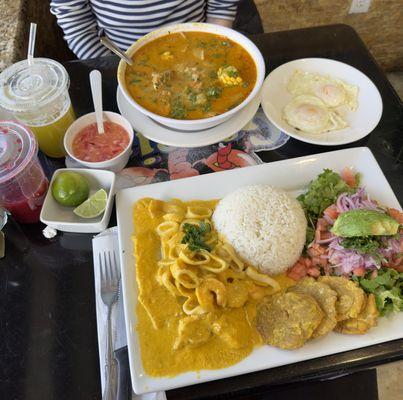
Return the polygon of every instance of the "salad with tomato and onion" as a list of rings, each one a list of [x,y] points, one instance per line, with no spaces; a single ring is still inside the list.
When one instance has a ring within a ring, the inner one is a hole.
[[[375,295],[378,309],[381,315],[403,310],[403,212],[381,205],[367,193],[364,187],[360,186],[359,174],[354,174],[348,167],[339,174],[326,168],[309,186],[307,191],[298,197],[308,220],[307,239],[304,253],[297,262],[288,270],[287,275],[294,280],[298,280],[308,275],[316,278],[321,275],[332,275],[345,276],[358,282],[365,291]]]

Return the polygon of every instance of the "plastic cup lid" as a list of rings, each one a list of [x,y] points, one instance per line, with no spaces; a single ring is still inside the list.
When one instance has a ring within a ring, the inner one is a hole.
[[[20,61],[12,65],[3,71],[0,75],[0,106],[7,110],[15,112],[27,111],[34,108],[50,103],[63,93],[69,86],[69,77],[67,72],[61,64],[53,60],[45,58],[34,58],[34,63],[30,66],[27,60]]]
[[[37,144],[36,139],[31,131],[22,125],[12,121],[0,121],[0,184],[6,182],[23,170],[37,153]]]

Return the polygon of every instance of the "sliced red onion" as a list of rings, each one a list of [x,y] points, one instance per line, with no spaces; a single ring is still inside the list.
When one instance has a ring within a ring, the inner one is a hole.
[[[332,235],[329,239],[315,240],[314,242],[326,247],[326,253],[319,257],[328,260],[328,265],[326,271],[332,270],[341,275],[350,275],[355,268],[363,267],[367,270],[371,271],[379,269],[385,263],[390,263],[403,248],[403,234],[400,234],[400,239],[392,238],[385,236],[381,238],[384,247],[378,249],[377,253],[382,257],[382,261],[367,254],[362,254],[352,249],[346,249],[341,244],[343,238]],[[379,207],[377,202],[373,200],[366,194],[365,189],[360,187],[355,194],[350,195],[346,193],[339,195],[335,205],[338,212],[341,213],[356,209],[362,209],[375,210],[383,212],[385,211]],[[323,217],[330,225],[334,225],[334,220],[324,213]]]
[[[364,188],[359,188],[356,193],[351,195],[344,193],[339,196],[336,202],[337,209],[340,213],[355,209],[367,209],[383,211],[378,206],[376,202],[371,200],[367,195]]]
[[[327,239],[317,240],[316,239],[315,243],[320,244],[327,244],[335,240],[333,239],[336,237],[333,236]]]
[[[347,195],[345,194],[340,194],[336,202],[337,211],[340,213],[342,213],[348,211],[347,206],[346,208],[344,201],[344,197]]]

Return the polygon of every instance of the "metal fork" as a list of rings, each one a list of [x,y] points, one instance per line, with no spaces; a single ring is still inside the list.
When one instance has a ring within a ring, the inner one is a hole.
[[[111,323],[112,305],[117,301],[120,274],[116,258],[115,251],[109,251],[109,250],[99,254],[99,261],[101,277],[101,297],[103,302],[107,308],[107,348],[105,360],[105,385],[102,397],[103,400],[116,400],[116,365],[113,356],[113,347],[111,331]]]

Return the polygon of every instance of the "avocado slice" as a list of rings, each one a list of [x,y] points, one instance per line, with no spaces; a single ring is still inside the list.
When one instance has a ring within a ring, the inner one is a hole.
[[[393,235],[397,233],[399,228],[399,223],[394,219],[385,213],[374,210],[355,209],[350,211],[345,212],[339,215],[335,222],[331,231],[334,234],[341,237],[351,237],[375,235]]]

